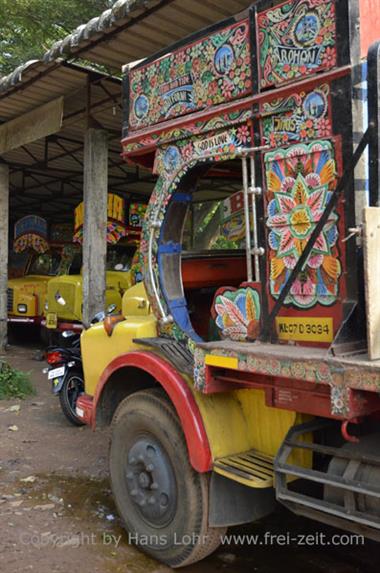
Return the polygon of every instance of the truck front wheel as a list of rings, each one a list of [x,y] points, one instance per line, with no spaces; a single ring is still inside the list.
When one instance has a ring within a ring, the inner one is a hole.
[[[128,532],[128,540],[156,559],[172,567],[180,567],[198,561],[214,551],[220,543],[226,528],[209,528],[208,523],[208,476],[195,472],[189,462],[186,444],[179,420],[173,407],[162,390],[152,389],[138,392],[127,398],[119,405],[113,420],[110,453],[110,472],[112,489],[116,504]]]

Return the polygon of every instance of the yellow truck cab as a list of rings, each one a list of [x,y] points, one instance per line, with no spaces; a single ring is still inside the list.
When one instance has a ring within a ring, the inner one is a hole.
[[[57,259],[55,255],[50,253],[38,255],[31,255],[27,270],[24,276],[8,280],[8,323],[30,324],[39,325],[43,314],[43,306],[45,301],[47,290],[47,284],[51,277],[56,274],[57,266]]]
[[[81,261],[78,257],[77,263],[70,274],[58,276],[50,280],[47,286],[47,294],[43,324],[50,330],[82,330],[82,305],[83,301],[82,286]],[[131,276],[131,264],[136,247],[129,244],[117,244],[108,246],[107,255],[106,292],[106,305],[116,304],[117,311],[121,309],[121,303],[124,292],[132,285]],[[64,306],[58,302],[63,299],[65,302]]]
[[[31,325],[40,326],[43,319],[49,281],[58,274],[62,272],[67,272],[73,261],[73,254],[67,252],[67,246],[59,245],[51,245],[48,252],[40,254],[34,253],[29,254],[24,276],[11,279],[8,282],[8,322],[12,325]]]
[[[49,242],[48,225],[46,220],[36,215],[28,215],[15,222],[13,248],[10,258],[10,269],[8,285],[8,322],[10,326],[23,325],[40,326],[43,315],[48,283],[51,278],[57,274],[65,272],[69,269],[73,259],[74,249],[65,243],[66,238],[64,232],[65,225],[51,225]]]
[[[106,279],[106,291],[105,295],[106,305],[115,305],[120,312],[122,297],[125,291],[132,285],[131,272],[132,261],[140,233],[135,234],[134,229],[126,225],[125,214],[125,200],[116,194],[109,193],[107,205],[107,242]],[[81,271],[81,259],[78,259],[74,269],[69,274],[57,277],[49,282],[45,312],[46,317],[42,323],[50,332],[68,330],[82,330],[83,285]],[[74,231],[73,242],[81,245],[83,238],[84,212],[84,204],[82,201],[74,210]]]

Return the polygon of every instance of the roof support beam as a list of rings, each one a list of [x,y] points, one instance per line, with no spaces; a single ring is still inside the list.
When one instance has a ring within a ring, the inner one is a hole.
[[[9,169],[7,165],[2,163],[0,166],[0,211],[1,215],[0,220],[0,351],[4,351],[7,341],[7,298],[8,276],[8,239],[9,217]]]
[[[108,136],[107,131],[89,127],[85,135],[84,158],[84,226],[83,249],[83,321],[85,325],[89,324],[93,316],[98,312],[104,310],[105,304],[107,238],[106,234],[107,224],[108,176]]]

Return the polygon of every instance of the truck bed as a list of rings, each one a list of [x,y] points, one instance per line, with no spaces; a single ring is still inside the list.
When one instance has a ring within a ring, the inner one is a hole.
[[[328,386],[331,388],[331,404],[333,413],[340,414],[346,409],[352,395],[352,390],[380,393],[380,360],[370,361],[366,351],[347,353],[341,356],[335,356],[327,349],[304,347],[293,345],[262,343],[258,342],[250,343],[222,340],[220,341],[198,343],[195,353],[195,368],[194,377],[196,387],[202,391],[207,391],[207,378],[206,371],[209,367],[215,372],[223,370],[232,373],[236,371],[249,373],[274,379],[284,379]]]

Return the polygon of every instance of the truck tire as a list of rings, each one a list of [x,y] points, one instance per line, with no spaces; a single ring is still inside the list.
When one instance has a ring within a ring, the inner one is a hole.
[[[141,548],[145,553],[172,567],[181,567],[199,561],[214,551],[219,545],[226,528],[209,528],[208,523],[208,489],[209,476],[195,472],[190,464],[185,440],[179,420],[173,407],[163,391],[158,389],[148,389],[134,394],[122,401],[113,417],[110,450],[110,469],[111,485],[116,505],[128,532],[128,540]]]
[[[62,411],[67,419],[72,425],[79,426],[83,426],[84,422],[76,415],[75,408],[77,399],[84,391],[83,373],[74,370],[69,372],[59,393],[59,398]]]

